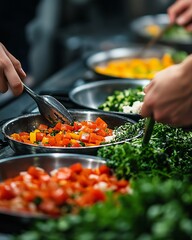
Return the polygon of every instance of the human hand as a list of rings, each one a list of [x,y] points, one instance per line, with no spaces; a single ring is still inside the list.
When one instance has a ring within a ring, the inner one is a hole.
[[[169,17],[171,23],[176,23],[181,26],[182,26],[188,31],[192,31],[192,0],[176,0],[176,2],[170,6],[167,10]]]
[[[8,90],[9,86],[15,96],[19,95],[22,93],[23,89],[22,81],[26,76],[26,75],[21,66],[21,64],[5,47],[1,42],[0,45],[0,91],[1,93],[5,93]]]
[[[163,70],[156,74],[154,78],[151,82],[145,89],[145,95],[144,100],[141,111],[141,116],[146,117],[153,116],[156,121],[174,126],[181,127],[188,126],[192,125],[192,77],[191,73],[192,61],[192,55],[185,60],[181,63],[170,67]]]

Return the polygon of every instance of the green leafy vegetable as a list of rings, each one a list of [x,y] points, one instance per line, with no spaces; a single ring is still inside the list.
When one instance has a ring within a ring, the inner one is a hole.
[[[107,163],[110,167],[114,169],[116,174],[119,178],[123,177],[130,178],[134,176],[145,175],[150,175],[154,176],[158,174],[164,177],[172,177],[182,179],[188,176],[192,176],[192,132],[187,132],[180,128],[172,128],[166,125],[156,123],[154,127],[153,134],[151,138],[150,143],[146,146],[142,147],[142,138],[137,138],[123,144],[103,148],[98,151],[98,156],[108,159]],[[141,129],[141,125],[144,124],[144,120],[143,120],[133,126]]]
[[[116,89],[112,95],[108,96],[105,102],[101,105],[98,108],[105,111],[112,111],[123,112],[123,106],[132,106],[135,101],[141,101],[142,103],[144,96],[143,89],[141,86],[137,86],[139,87],[127,89],[122,91],[117,91]]]

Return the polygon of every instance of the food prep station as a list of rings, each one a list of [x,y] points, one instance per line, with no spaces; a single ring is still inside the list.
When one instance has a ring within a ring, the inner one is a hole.
[[[77,104],[69,98],[69,94],[75,87],[82,86],[87,83],[94,83],[94,81],[99,80],[105,79],[105,77],[98,75],[89,68],[85,62],[85,59],[88,59],[89,55],[94,54],[96,49],[93,46],[92,51],[84,52],[84,56],[80,56],[77,60],[72,62],[67,66],[57,72],[52,76],[39,84],[32,89],[39,94],[50,95],[54,97],[62,103],[66,108],[71,109],[89,109]],[[22,95],[6,102],[6,103],[1,106],[0,111],[0,124],[3,125],[7,121],[13,118],[26,114],[32,113],[37,111],[37,106],[35,102],[27,93],[23,92]],[[98,39],[97,47],[102,48],[101,46],[107,44],[114,47],[125,47],[125,41],[127,46],[134,44],[133,43],[133,36],[118,35],[119,41],[116,40],[116,37],[109,38],[102,40]],[[3,136],[1,132],[0,151],[0,159],[8,157],[16,155],[3,139]],[[144,81],[145,85],[148,81]],[[107,76],[106,79],[110,79]]]
[[[91,111],[94,110],[84,107],[84,104],[80,105],[71,100],[69,94],[74,88],[83,86],[85,83],[94,84],[94,80],[109,80],[103,76],[99,76],[86,65],[85,62],[85,58],[96,51],[92,44],[92,49],[87,52],[85,52],[76,59],[62,69],[58,71],[53,75],[33,88],[34,91],[40,94],[45,94],[50,95],[54,97],[60,101],[65,107],[72,110],[77,109],[80,111],[86,108],[86,109]],[[25,114],[29,114],[37,112],[37,106],[33,99],[28,95],[24,92],[21,96],[10,100],[1,105],[0,110],[0,122],[1,126],[7,121],[11,119]],[[130,30],[129,34],[125,34],[110,38],[104,39],[98,39],[96,48],[101,50],[102,46],[107,44],[110,48],[123,47],[128,46],[136,41],[139,43],[143,41],[143,38],[142,40]],[[3,162],[4,158],[14,157],[22,154],[22,152],[20,153],[15,152],[8,144],[4,138],[2,133],[0,133],[0,163]],[[131,120],[135,121],[135,117],[130,115],[128,116]],[[9,239],[5,237],[7,236],[2,235],[2,239]],[[148,80],[144,83],[147,84]],[[123,81],[121,78],[119,81]],[[89,101],[88,97],[86,101]],[[189,50],[187,45],[187,50]],[[88,45],[90,46],[90,42]]]

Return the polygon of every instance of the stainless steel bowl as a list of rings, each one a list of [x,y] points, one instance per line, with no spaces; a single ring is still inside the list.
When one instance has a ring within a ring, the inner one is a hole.
[[[45,154],[36,154],[24,155],[13,157],[7,158],[0,161],[0,181],[6,180],[6,179],[14,177],[22,171],[26,171],[30,166],[34,166],[42,168],[48,172],[58,168],[66,166],[67,167],[75,163],[81,163],[84,167],[89,168],[98,168],[100,165],[105,164],[105,160],[99,157],[92,156],[86,155],[58,153],[47,153]],[[36,216],[18,213],[14,213],[9,211],[4,211],[0,210],[0,233],[12,233],[19,232],[23,230],[32,224],[34,220],[45,218],[48,218],[45,216]]]
[[[149,80],[125,80],[120,79],[116,80],[103,80],[85,84],[81,86],[74,88],[69,94],[70,99],[76,104],[82,107],[91,109],[96,110],[98,110],[98,107],[105,102],[107,97],[112,94],[117,90],[122,91],[126,89],[132,88],[136,88],[138,86],[145,86],[151,81]],[[111,111],[111,113],[119,114],[125,116],[126,116],[137,121],[137,120],[142,117],[138,115],[138,114],[117,112]],[[101,110],[100,110],[98,111],[105,112]]]
[[[98,168],[100,165],[105,164],[105,160],[99,157],[88,155],[81,154],[63,153],[41,153],[37,154],[31,154],[12,157],[1,160],[0,161],[0,181],[2,181],[8,178],[10,178],[14,177],[19,174],[19,172],[27,170],[30,166],[34,166],[42,168],[46,171],[49,172],[55,169],[57,169],[61,167],[68,167],[73,164],[76,163],[80,163],[86,168]]]
[[[120,79],[118,78],[125,79],[132,79],[130,78],[126,78],[104,74],[99,73],[95,70],[95,66],[106,63],[110,60],[122,59],[129,58],[133,58],[138,57],[138,53],[139,55],[144,46],[143,44],[130,44],[128,47],[124,48],[116,48],[104,51],[97,52],[92,54],[86,58],[85,63],[85,64],[89,70],[90,69],[93,73],[106,78],[107,77],[111,79]],[[164,46],[162,45],[156,45],[152,47],[147,49],[146,50],[144,56],[145,57],[155,57],[160,58],[166,53],[171,53],[175,51],[173,48]]]
[[[145,40],[149,41],[152,37],[146,30],[146,27],[152,25],[156,25],[162,27],[162,28],[169,24],[169,19],[167,14],[158,14],[154,15],[148,15],[142,16],[136,19],[131,22],[130,27],[133,33],[137,36]],[[176,36],[176,37],[167,38],[163,38],[163,37],[160,39],[158,41],[159,44],[163,44],[177,49],[184,50],[188,52],[191,52],[192,48],[191,44],[192,40],[192,37],[187,39],[181,38]]]
[[[48,153],[52,152],[69,153],[79,153],[83,154],[96,155],[98,149],[102,147],[102,145],[90,147],[80,147],[76,148],[72,147],[50,147],[38,146],[22,143],[13,139],[9,136],[13,133],[16,133],[24,131],[28,132],[33,130],[38,127],[40,123],[48,124],[48,122],[38,113],[35,114],[29,114],[15,118],[9,121],[2,126],[2,132],[5,138],[13,149],[15,151],[18,153]],[[70,112],[74,118],[79,121],[88,120],[96,120],[97,117],[101,117],[105,121],[108,123],[109,128],[113,129],[116,127],[123,125],[128,122],[134,124],[135,122],[134,120],[121,116],[113,114],[103,112],[83,110],[71,110]],[[110,143],[104,145],[109,147],[110,145],[119,144],[137,137],[142,136],[140,131],[137,135],[130,139],[125,139],[124,141],[120,141],[115,143]]]

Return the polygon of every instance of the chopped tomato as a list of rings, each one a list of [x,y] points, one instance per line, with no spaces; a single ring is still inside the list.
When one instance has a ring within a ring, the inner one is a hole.
[[[96,133],[90,133],[90,137],[89,142],[92,143],[96,143],[97,141],[101,142],[104,141],[104,137],[102,136],[97,135]]]
[[[103,165],[96,169],[84,168],[81,163],[76,163],[68,167],[63,167],[52,171],[51,174],[40,168],[31,165],[26,171],[13,178],[9,178],[0,184],[0,208],[12,211],[46,214],[52,216],[59,216],[65,214],[65,206],[70,206],[66,211],[67,213],[71,208],[71,213],[79,211],[79,207],[85,207],[90,206],[100,201],[105,201],[107,189],[108,190],[115,192],[115,196],[118,194],[126,194],[128,191],[129,182],[124,180],[119,180],[114,176],[112,174],[107,166]]]
[[[62,124],[61,126],[61,130],[64,131],[72,131],[73,130],[73,126],[66,124]]]
[[[63,146],[67,146],[70,142],[70,139],[67,138],[63,138],[62,143],[63,141]]]
[[[52,136],[50,136],[49,139],[49,143],[51,146],[55,146],[56,144],[56,138]]]
[[[103,129],[106,128],[107,128],[107,123],[99,117],[98,117],[95,122],[97,125],[98,126]]]
[[[71,164],[70,169],[72,169],[72,171],[76,173],[80,173],[83,169],[82,164],[78,163],[72,165]]]
[[[2,199],[6,199],[7,200],[11,199],[15,196],[10,186],[8,185],[0,185],[0,198]]]
[[[19,135],[22,136],[29,136],[29,133],[27,132],[20,132]]]
[[[61,128],[61,124],[62,126],[61,122],[59,122],[55,125],[54,129],[57,130],[59,130],[60,132]]]
[[[60,205],[64,203],[68,198],[69,197],[65,190],[63,188],[59,187],[60,188],[54,189],[51,193],[51,198],[55,201],[57,205]]]
[[[74,130],[77,131],[80,129],[81,129],[82,125],[82,124],[78,122],[74,122]]]
[[[62,180],[60,179],[64,180],[69,179],[71,177],[72,171],[70,168],[64,167],[62,168],[61,168],[56,172],[54,176],[57,178],[55,179]]]
[[[48,126],[44,124],[40,124],[38,127],[39,130],[47,130],[48,128]]]
[[[104,137],[108,136],[107,132],[103,129],[100,129],[96,130],[97,135],[103,136]]]
[[[56,205],[54,201],[52,200],[46,199],[39,204],[39,208],[43,213],[48,214],[55,216],[59,215],[59,210]]]
[[[60,142],[63,138],[63,135],[59,133],[55,135],[55,139],[56,143]]]
[[[32,166],[28,169],[28,173],[32,176],[36,178],[39,178],[44,172],[44,170],[43,169]]]
[[[89,142],[90,134],[91,133],[87,133],[82,131],[81,133],[80,131],[80,141],[85,142],[89,143],[87,142]]]
[[[74,125],[64,124],[60,122],[56,123],[55,127],[50,127],[44,124],[40,124],[38,128],[28,133],[23,131],[18,134],[14,132],[11,136],[13,139],[28,144],[35,144],[33,145],[39,144],[48,147],[52,146],[61,147],[82,147],[97,146],[105,142],[105,136],[112,136],[113,130],[108,128],[106,122],[99,117],[94,121],[80,121],[82,122],[74,121]]]
[[[103,173],[110,174],[111,172],[110,168],[105,165],[101,165],[99,168],[100,173],[103,174]]]
[[[36,141],[42,141],[43,137],[47,135],[46,134],[42,132],[36,132]]]

